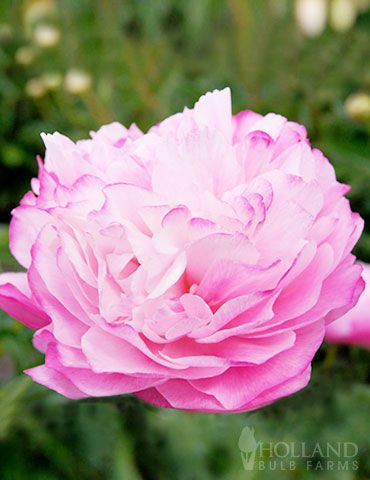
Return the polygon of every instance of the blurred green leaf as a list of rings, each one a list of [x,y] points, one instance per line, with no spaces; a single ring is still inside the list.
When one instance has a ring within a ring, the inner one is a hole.
[[[14,421],[16,416],[18,413],[19,405],[23,396],[29,387],[31,382],[30,378],[24,376],[15,378],[5,386],[0,389],[0,440],[5,438],[9,429]]]

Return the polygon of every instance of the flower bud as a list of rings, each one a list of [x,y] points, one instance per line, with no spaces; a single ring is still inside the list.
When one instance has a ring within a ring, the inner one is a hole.
[[[22,65],[29,65],[33,63],[36,57],[36,51],[33,47],[29,46],[26,45],[21,47],[17,50],[15,54],[15,58],[16,62]]]
[[[54,0],[34,0],[29,2],[24,12],[24,21],[26,28],[29,28],[39,21],[49,17],[55,14],[56,5]]]
[[[73,68],[68,71],[65,77],[64,85],[66,90],[70,93],[75,95],[79,95],[84,93],[90,89],[92,81],[90,74],[88,72],[78,69]]]
[[[319,36],[323,31],[325,27],[327,18],[327,7],[326,0],[296,0],[296,4],[295,13],[297,21],[300,27],[304,33],[308,36],[312,37]]]
[[[46,93],[46,88],[41,78],[32,78],[27,82],[25,87],[25,91],[27,95],[33,98],[39,98],[43,97]]]
[[[357,11],[355,3],[351,0],[333,0],[331,5],[330,16],[330,23],[332,27],[335,31],[342,32],[349,30],[354,24],[356,20],[357,15]]]
[[[366,121],[370,120],[370,95],[366,93],[361,92],[357,92],[350,95],[346,100],[344,106],[345,111],[348,117],[354,120],[359,121]]]
[[[60,32],[58,28],[53,25],[49,24],[41,24],[34,29],[33,35],[34,41],[39,47],[44,48],[50,48],[55,47],[59,43],[60,37]]]

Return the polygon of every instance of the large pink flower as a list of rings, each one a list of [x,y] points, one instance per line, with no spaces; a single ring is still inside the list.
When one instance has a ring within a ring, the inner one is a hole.
[[[336,343],[355,344],[370,349],[370,265],[363,264],[363,278],[366,284],[365,289],[356,306],[342,317],[329,325],[328,326],[326,332],[326,337],[329,342]]]
[[[116,123],[103,127],[88,140],[75,143],[60,134],[44,135],[46,157],[32,186],[12,215],[10,250],[28,272],[1,276],[0,307],[36,331],[33,344],[46,355],[45,365],[27,370],[34,380],[72,398],[132,393],[155,405],[191,410],[218,412],[252,410],[303,388],[309,380],[311,360],[323,340],[326,323],[338,318],[354,305],[362,291],[361,268],[350,253],[362,230],[362,222],[344,197],[349,188],[337,182],[333,168],[319,150],[310,148],[304,127],[273,113],[263,116],[247,110],[232,117],[229,88],[204,95],[192,109],[170,117],[144,134],[134,126],[128,130]]]

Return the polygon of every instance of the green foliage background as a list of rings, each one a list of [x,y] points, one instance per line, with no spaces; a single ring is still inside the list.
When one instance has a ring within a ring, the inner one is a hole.
[[[352,93],[370,91],[370,11],[366,10],[359,14],[354,26],[346,32],[336,32],[329,26],[317,38],[306,38],[298,27],[293,14],[295,2],[287,0],[29,0],[0,0],[0,222],[0,270],[17,269],[7,250],[7,223],[10,210],[28,188],[29,180],[36,170],[35,155],[44,151],[38,133],[58,130],[74,138],[86,137],[87,132],[115,119],[127,125],[134,121],[143,129],[194,102],[205,91],[229,85],[233,90],[234,111],[249,108],[262,112],[275,111],[306,125],[313,144],[321,148],[334,164],[339,178],[353,187],[350,197],[354,208],[362,213],[367,225],[357,250],[360,259],[370,261],[370,114],[355,117],[346,110],[346,100]],[[0,319],[0,480],[105,479],[109,480],[164,479],[312,479],[370,479],[370,353],[358,348],[323,346],[315,359],[313,379],[306,390],[255,413],[232,415],[205,415],[155,409],[129,398],[120,401],[120,409],[111,404],[92,402],[71,402],[30,382],[21,371],[43,360],[32,347],[30,332],[3,314]],[[359,444],[359,469],[355,471],[306,471],[304,460],[298,458],[296,471],[244,472],[238,445],[239,434],[246,425],[255,427],[257,441],[293,441],[306,443],[348,441]],[[77,67],[91,75],[92,87],[77,95],[71,93],[63,84],[55,88],[45,88],[41,95],[29,95],[29,82],[51,74],[62,77]],[[55,26],[60,31],[60,39],[54,47],[43,48],[34,41],[34,30],[43,23]],[[26,63],[19,61],[19,49],[27,46],[34,58]]]

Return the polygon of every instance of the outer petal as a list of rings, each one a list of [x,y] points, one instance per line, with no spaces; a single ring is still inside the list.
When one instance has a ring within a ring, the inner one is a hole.
[[[52,217],[45,211],[41,210],[34,206],[27,205],[23,205],[16,208],[13,212],[13,216],[11,221],[9,233],[10,237],[10,248],[11,252],[21,265],[27,268],[30,266],[31,260],[31,249],[41,229],[48,223],[53,221]]]
[[[89,396],[80,390],[67,378],[61,373],[53,369],[49,368],[44,365],[42,365],[26,370],[25,371],[34,381],[51,389],[70,399],[79,399]]]
[[[11,316],[15,318],[29,327],[37,329],[41,328],[49,323],[50,319],[47,314],[43,312],[37,301],[33,298],[29,287],[26,273],[7,273],[5,274],[0,274],[0,307],[4,310]]]
[[[254,367],[231,368],[221,376],[210,379],[194,380],[191,383],[195,388],[204,393],[214,396],[226,409],[234,410],[240,408],[245,404],[252,402],[257,396],[283,382],[293,378],[306,370],[314,354],[317,350],[321,343],[324,335],[324,327],[322,322],[317,322],[312,326],[308,327],[297,332],[297,337],[295,345],[289,349],[277,355],[270,360],[261,365]]]

